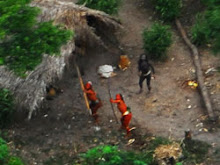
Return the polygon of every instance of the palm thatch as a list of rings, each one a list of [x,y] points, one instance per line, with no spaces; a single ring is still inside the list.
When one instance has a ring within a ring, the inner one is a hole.
[[[34,0],[31,5],[36,6],[41,8],[42,12],[41,16],[39,17],[39,21],[47,21],[54,20],[55,25],[56,24],[62,24],[68,29],[73,29],[76,33],[75,42],[80,41],[80,45],[82,45],[82,47],[86,47],[87,45],[94,46],[98,44],[98,45],[102,45],[103,47],[107,47],[106,46],[102,39],[103,33],[110,36],[120,27],[121,27],[120,23],[114,18],[103,12],[86,8],[87,7],[77,5],[71,2],[65,2],[61,0]]]
[[[0,67],[0,87],[10,89],[14,94],[17,105],[17,110],[28,110],[28,119],[31,119],[33,112],[35,112],[42,103],[46,95],[46,86],[55,82],[61,79],[65,68],[73,68],[67,66],[70,65],[71,56],[75,56],[73,52],[79,51],[77,52],[85,53],[86,48],[89,46],[93,46],[98,45],[107,48],[104,41],[102,39],[98,34],[99,30],[98,28],[105,28],[106,33],[110,36],[119,28],[122,28],[119,22],[110,16],[102,12],[94,10],[89,9],[85,7],[76,5],[76,4],[69,2],[65,2],[61,0],[35,0],[29,5],[39,7],[42,11],[38,19],[40,22],[47,21],[52,21],[56,24],[62,24],[68,29],[74,30],[76,36],[66,44],[61,47],[61,52],[59,57],[53,56],[44,55],[42,63],[35,68],[35,70],[29,73],[26,79],[22,79],[16,76],[10,71],[5,67]],[[81,47],[77,47],[78,44]]]
[[[170,161],[174,161],[174,162],[179,159],[182,155],[182,150],[180,144],[176,143],[172,143],[174,144],[164,145],[162,145],[158,146],[155,150],[154,157],[156,161],[157,159],[157,161],[159,165],[163,165],[174,164]]]

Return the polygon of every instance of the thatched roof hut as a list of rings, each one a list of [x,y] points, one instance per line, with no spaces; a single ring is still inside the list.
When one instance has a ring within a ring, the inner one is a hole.
[[[42,11],[38,19],[40,21],[48,21],[53,20],[54,24],[62,24],[68,29],[74,30],[75,34],[75,37],[65,45],[61,46],[61,54],[59,57],[55,56],[51,56],[45,55],[41,64],[36,67],[34,71],[30,72],[27,77],[28,78],[22,79],[15,76],[12,72],[8,70],[4,67],[0,67],[0,87],[7,88],[11,90],[14,93],[17,105],[17,110],[27,110],[28,114],[28,119],[31,119],[33,113],[42,103],[46,95],[46,87],[48,84],[52,84],[56,81],[62,78],[63,73],[65,68],[69,68],[71,56],[75,56],[77,52],[78,53],[84,54],[87,47],[96,46],[98,45],[104,48],[108,48],[102,38],[103,37],[111,36],[117,29],[121,27],[120,23],[112,17],[102,12],[94,10],[81,6],[79,6],[71,2],[65,2],[61,0],[35,0],[29,5],[39,7]],[[106,31],[103,34],[103,28]]]

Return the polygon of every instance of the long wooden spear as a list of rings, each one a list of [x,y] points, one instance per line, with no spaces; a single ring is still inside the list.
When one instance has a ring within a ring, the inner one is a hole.
[[[80,71],[78,66],[75,61],[75,65],[78,77],[80,82],[81,88],[83,92],[85,103],[90,115],[91,115],[91,111],[88,100],[86,93],[84,91],[84,86]]]
[[[119,123],[116,115],[114,109],[113,104],[111,102],[111,106],[115,119],[117,123]],[[110,78],[108,78],[108,89],[109,97],[111,98],[110,84]]]

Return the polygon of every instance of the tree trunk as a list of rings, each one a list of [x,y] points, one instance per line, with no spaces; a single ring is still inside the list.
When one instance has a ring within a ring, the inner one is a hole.
[[[210,119],[213,120],[215,119],[215,115],[213,110],[212,107],[211,101],[209,96],[208,91],[204,83],[203,72],[202,73],[201,63],[198,50],[196,46],[191,43],[187,36],[185,31],[182,26],[179,20],[177,18],[175,21],[178,29],[181,34],[181,35],[187,46],[191,49],[192,53],[193,60],[195,67],[196,71],[197,81],[199,85],[199,87],[201,94],[203,100],[208,113]]]

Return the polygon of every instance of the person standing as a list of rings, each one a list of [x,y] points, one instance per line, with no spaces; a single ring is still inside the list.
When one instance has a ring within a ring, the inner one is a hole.
[[[123,129],[125,129],[127,134],[125,135],[129,136],[132,129],[136,129],[133,127],[134,128],[129,128],[129,124],[131,120],[132,116],[132,113],[130,112],[130,108],[128,108],[124,101],[124,100],[121,94],[116,94],[116,98],[115,100],[111,98],[110,101],[112,103],[117,103],[118,110],[120,111],[122,115],[121,118],[121,124]]]
[[[92,115],[95,120],[96,123],[98,123],[98,117],[99,117],[97,113],[97,110],[102,106],[102,102],[101,102],[100,98],[97,97],[97,93],[93,90],[92,86],[92,82],[90,81],[88,81],[84,86],[84,91],[87,95],[87,97],[90,101],[90,105],[89,106],[92,112]]]
[[[140,90],[139,92],[140,94],[143,90],[143,82],[146,78],[146,80],[147,87],[150,93],[151,90],[151,85],[150,85],[152,73],[152,71],[154,75],[155,74],[154,67],[149,63],[146,55],[145,54],[141,54],[138,63],[139,80],[139,84]]]

